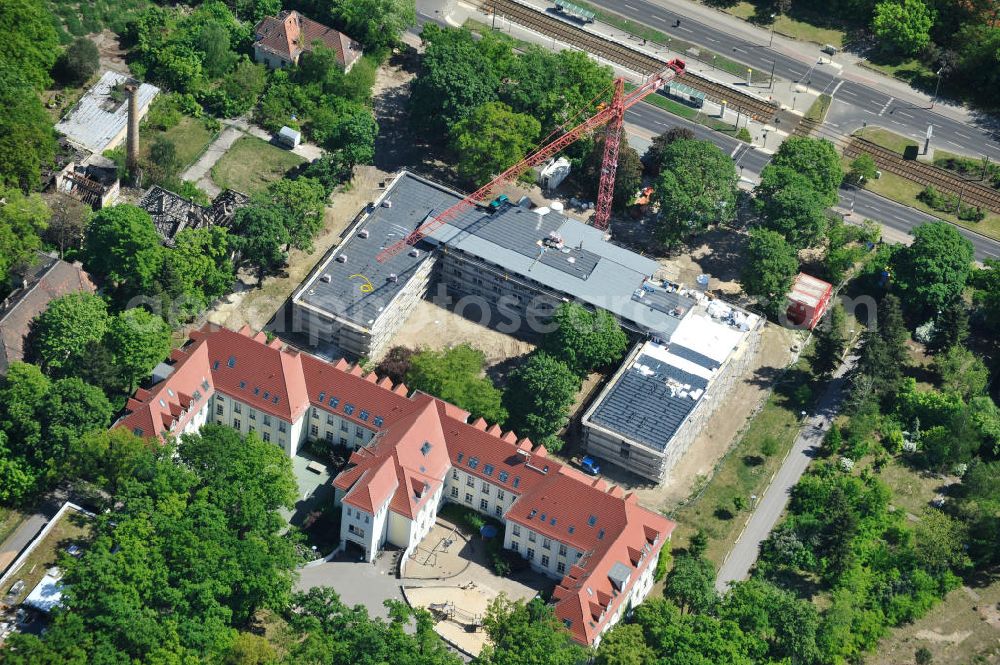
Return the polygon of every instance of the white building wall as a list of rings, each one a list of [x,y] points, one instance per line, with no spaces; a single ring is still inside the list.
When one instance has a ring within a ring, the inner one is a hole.
[[[484,480],[455,466],[446,475],[444,499],[473,509],[492,518],[503,521],[507,512],[519,495],[514,493],[508,488]]]
[[[388,505],[392,495],[373,514],[348,504],[342,506],[341,521],[341,542],[349,541],[361,546],[364,550],[366,561],[373,561],[376,555],[384,546],[388,537],[389,515]]]
[[[504,547],[515,551],[530,562],[533,569],[556,579],[561,579],[581,557],[583,552],[567,543],[549,538],[523,525],[508,520],[505,524]]]

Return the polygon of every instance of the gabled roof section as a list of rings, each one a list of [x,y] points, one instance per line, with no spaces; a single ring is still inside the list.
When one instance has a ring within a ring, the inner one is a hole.
[[[0,374],[4,374],[9,364],[24,359],[24,341],[33,320],[47,309],[53,299],[76,292],[94,293],[96,289],[89,276],[79,263],[69,263],[39,251],[36,255],[37,264],[25,273],[20,287],[8,295],[0,304]]]
[[[382,507],[395,492],[398,486],[398,481],[392,459],[387,457],[372,468],[364,472],[352,489],[345,496],[343,502],[373,514]]]
[[[295,60],[302,53],[312,50],[314,42],[319,42],[336,52],[338,64],[342,67],[347,68],[362,55],[361,45],[343,33],[308,18],[294,10],[286,10],[273,17],[265,17],[255,27],[255,45],[287,60]]]

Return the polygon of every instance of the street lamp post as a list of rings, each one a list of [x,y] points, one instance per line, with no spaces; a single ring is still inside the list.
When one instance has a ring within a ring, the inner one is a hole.
[[[935,92],[931,102],[930,108],[933,109],[937,99],[939,91],[941,80],[941,75],[943,71],[944,67],[940,67],[936,72],[936,83]]]
[[[769,47],[773,46],[773,41],[775,26],[774,22],[777,15],[772,13],[770,16],[771,20],[771,27],[769,43]]]

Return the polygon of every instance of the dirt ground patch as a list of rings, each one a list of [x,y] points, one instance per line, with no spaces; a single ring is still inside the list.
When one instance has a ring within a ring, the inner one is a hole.
[[[131,74],[125,59],[127,51],[121,47],[118,36],[109,29],[104,29],[102,32],[90,35],[90,39],[94,42],[98,49],[99,53],[100,71],[109,70],[127,74]]]
[[[462,344],[468,344],[485,353],[487,366],[491,367],[511,358],[525,355],[534,349],[535,345],[507,334],[502,333],[465,318],[458,314],[423,299],[417,305],[395,337],[392,344],[416,348],[439,350]]]
[[[974,588],[964,587],[954,590],[923,618],[911,624],[894,630],[879,643],[875,653],[867,659],[868,665],[908,665],[915,662],[913,653],[923,646],[932,652],[934,665],[974,665],[1000,662],[1000,580],[995,580],[987,586]]]

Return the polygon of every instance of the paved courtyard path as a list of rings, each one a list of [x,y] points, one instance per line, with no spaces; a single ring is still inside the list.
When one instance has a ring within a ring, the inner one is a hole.
[[[746,579],[758,556],[761,543],[767,538],[785,509],[790,497],[790,491],[797,483],[818,450],[826,433],[838,412],[845,394],[846,376],[855,361],[855,356],[848,356],[835,373],[812,414],[807,417],[791,450],[762,497],[744,529],[721,566],[716,579],[716,590],[723,594],[732,582]]]
[[[198,160],[181,175],[182,180],[193,182],[211,197],[215,196],[222,190],[211,180],[210,170],[216,163],[232,146],[244,134],[240,129],[231,125],[228,125],[208,147]]]

